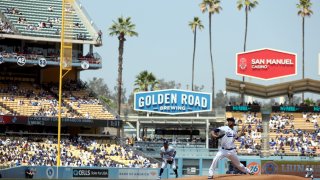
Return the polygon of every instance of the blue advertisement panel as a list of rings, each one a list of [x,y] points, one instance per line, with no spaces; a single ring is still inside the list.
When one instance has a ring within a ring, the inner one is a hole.
[[[167,90],[153,91],[147,92],[143,92],[135,93],[135,98],[134,109],[137,111],[141,111],[158,113],[174,115],[177,114],[182,114],[200,112],[211,111],[212,107],[211,106],[211,93],[206,93],[190,91],[186,91],[173,89]]]

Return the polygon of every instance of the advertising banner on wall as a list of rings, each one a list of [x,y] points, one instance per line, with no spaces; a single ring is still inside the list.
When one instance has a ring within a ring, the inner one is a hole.
[[[251,173],[252,172],[253,172],[255,176],[256,175],[260,175],[261,173],[261,165],[257,162],[252,162],[247,165],[247,166]]]
[[[118,179],[156,179],[158,176],[158,169],[128,169],[126,168],[122,169],[120,168],[118,172]]]
[[[226,106],[226,111],[229,112],[260,112],[260,106],[256,105],[248,106],[241,105],[243,106]]]
[[[293,53],[277,50],[266,48],[265,49],[255,50],[246,52],[238,53],[236,55],[236,74],[238,75],[256,78],[259,79],[268,80],[281,78],[296,75],[297,73],[297,55]]]
[[[73,177],[76,178],[108,178],[109,174],[108,169],[93,169],[87,168],[89,169],[73,169]]]
[[[212,107],[211,106],[211,93],[196,92],[192,91],[188,91],[173,89],[166,90],[155,91],[145,92],[139,92],[134,94],[135,99],[134,108],[135,111],[141,111],[158,113],[174,115],[177,114],[182,114],[200,112],[211,111]]]
[[[262,174],[277,174],[290,175],[301,176],[301,177],[305,176],[305,171],[307,166],[312,167],[314,171],[313,175],[315,176],[313,177],[320,177],[320,166],[319,162],[315,161],[264,161],[263,159],[262,164]]]
[[[272,106],[272,112],[320,112],[320,106]]]

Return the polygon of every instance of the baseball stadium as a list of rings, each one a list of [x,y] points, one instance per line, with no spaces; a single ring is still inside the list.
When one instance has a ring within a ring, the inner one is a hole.
[[[130,57],[124,48],[130,37],[138,36],[131,17],[123,17],[127,12],[116,11],[120,16],[115,20],[99,11],[99,3],[112,4],[95,0],[59,0],[0,0],[0,179],[112,179],[119,180],[132,179],[161,179],[202,180],[206,179],[233,180],[276,180],[320,179],[320,128],[318,122],[320,110],[320,102],[312,96],[320,94],[320,81],[315,78],[305,78],[305,69],[313,68],[305,64],[305,19],[313,14],[311,8],[313,4],[312,0],[297,0],[293,3],[302,21],[303,42],[302,57],[300,62],[300,52],[291,52],[269,47],[254,46],[247,50],[248,16],[257,7],[265,5],[266,0],[239,0],[234,3],[246,18],[244,48],[232,53],[232,74],[217,73],[223,81],[214,81],[215,76],[211,42],[211,19],[222,11],[223,0],[200,0],[196,2],[199,13],[209,17],[209,37],[204,38],[210,49],[207,53],[211,62],[211,71],[204,71],[208,88],[199,88],[194,82],[194,63],[192,74],[192,83],[185,88],[178,84],[169,86],[149,73],[154,63],[150,60],[145,62],[147,70],[140,73],[131,87],[125,87],[128,78],[125,72],[132,67],[122,67]],[[114,94],[109,93],[108,84],[104,85],[104,81],[89,80],[85,79],[88,73],[97,74],[104,72],[103,78],[109,82],[112,70],[110,56],[103,52],[100,56],[101,48],[110,48],[104,34],[116,37],[117,49],[112,50],[117,54],[117,59],[112,60],[117,62],[117,80]],[[189,24],[194,39],[193,54],[193,64],[195,60],[197,30],[205,28],[197,16]],[[113,23],[106,31],[105,27],[98,27],[91,15],[97,15]],[[216,84],[222,85],[224,90],[215,94]],[[127,100],[127,89],[134,89]],[[144,9],[135,9],[147,18],[144,13]],[[95,9],[86,11],[86,5]],[[181,72],[187,62],[183,61],[181,68]],[[292,79],[301,74],[302,78]],[[111,12],[117,9],[108,7]],[[170,47],[167,43],[162,49]],[[163,34],[156,34],[162,38]],[[178,39],[179,34],[174,34]]]

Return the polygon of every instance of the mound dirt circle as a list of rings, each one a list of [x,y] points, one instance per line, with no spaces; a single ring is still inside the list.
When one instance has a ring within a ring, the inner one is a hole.
[[[214,180],[305,180],[305,178],[297,176],[285,175],[257,175],[253,176],[247,175],[217,175],[219,176],[215,176]],[[191,176],[189,177],[177,178],[177,180],[206,180],[207,178],[207,176]]]

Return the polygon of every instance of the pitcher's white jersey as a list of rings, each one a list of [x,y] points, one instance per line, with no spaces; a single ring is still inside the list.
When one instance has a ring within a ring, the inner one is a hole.
[[[236,147],[234,143],[234,142],[237,137],[237,131],[232,129],[228,126],[223,126],[214,130],[215,133],[219,132],[220,136],[222,135],[224,136],[220,138],[221,147],[215,156],[209,169],[208,179],[213,179],[213,176],[216,171],[214,170],[217,168],[218,162],[222,159],[226,157],[227,158],[232,162],[232,164],[242,172],[248,174],[253,175],[253,173],[246,167],[242,164],[237,156]]]
[[[162,158],[168,160],[166,159],[173,158],[175,151],[175,150],[172,146],[168,146],[168,148],[166,149],[163,147],[160,149],[162,157]]]
[[[221,126],[223,127],[219,127],[218,130],[214,130],[220,132],[220,134],[224,134],[224,136],[220,139],[221,147],[228,149],[235,148],[235,144],[234,143],[235,139],[237,136],[237,132],[229,127],[230,126]]]

